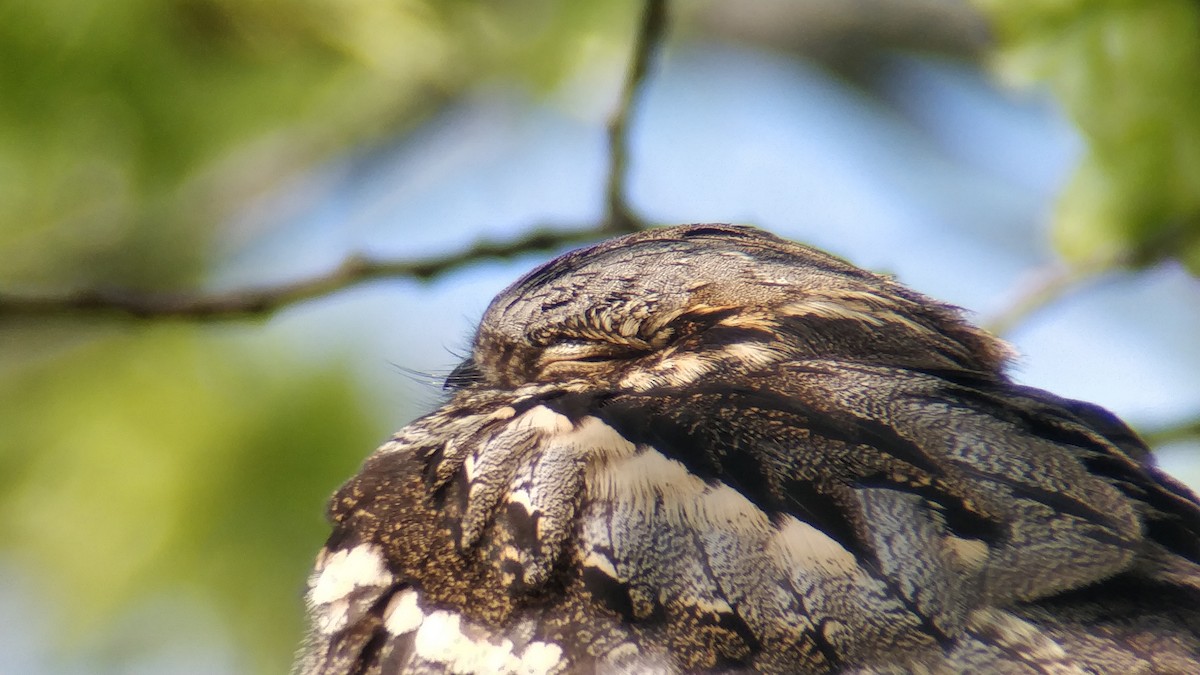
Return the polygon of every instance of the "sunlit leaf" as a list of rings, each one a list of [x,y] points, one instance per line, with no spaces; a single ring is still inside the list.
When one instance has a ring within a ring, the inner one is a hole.
[[[1075,261],[1109,260],[1140,265],[1166,257],[1178,258],[1200,273],[1200,110],[1200,5],[1189,0],[1095,1],[1028,0],[1018,1],[978,0],[993,19],[1002,45],[999,68],[1013,79],[1045,82],[1053,89],[1085,137],[1088,147],[1077,174],[1061,199],[1054,238],[1063,254]]]

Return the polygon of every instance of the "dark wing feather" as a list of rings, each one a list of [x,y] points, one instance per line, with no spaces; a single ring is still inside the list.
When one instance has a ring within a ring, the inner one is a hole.
[[[529,387],[525,393],[464,391],[438,412],[415,423],[375,454],[333,500],[335,531],[313,577],[309,596],[315,627],[301,670],[306,673],[493,672],[562,672],[606,666],[630,669],[750,669],[769,672],[894,671],[969,672],[1200,672],[1200,574],[1195,554],[1200,510],[1193,496],[1146,464],[1147,455],[1135,436],[1105,412],[1028,388],[858,364],[812,361],[681,390],[660,388],[637,394]]]

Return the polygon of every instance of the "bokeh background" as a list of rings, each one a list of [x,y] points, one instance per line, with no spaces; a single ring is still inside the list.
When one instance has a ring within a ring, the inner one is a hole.
[[[260,317],[202,320],[77,311],[18,312],[6,301],[86,290],[214,292],[284,282],[327,272],[352,253],[404,260],[454,253],[481,239],[507,242],[534,228],[564,231],[594,227],[604,216],[607,118],[615,108],[642,5],[631,0],[444,0],[0,0],[0,673],[283,673],[301,636],[303,578],[324,536],[323,501],[385,436],[440,400],[436,377],[453,367],[489,297],[550,252],[484,261],[425,280],[394,278],[358,285]],[[1016,379],[1110,407],[1148,435],[1171,473],[1200,486],[1200,98],[1200,6],[1188,0],[978,0],[820,0],[731,3],[693,1],[671,4],[669,35],[631,114],[630,163],[625,179],[633,214],[650,223],[725,221],[752,224],[816,245],[989,318],[1010,316],[1005,335],[1022,351]],[[1030,299],[1038,311],[1010,313]]]

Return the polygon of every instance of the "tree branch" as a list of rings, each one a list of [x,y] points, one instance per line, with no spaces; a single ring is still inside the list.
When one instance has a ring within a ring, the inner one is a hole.
[[[605,194],[607,227],[610,233],[632,232],[645,227],[629,207],[627,195],[627,182],[629,147],[629,121],[643,87],[652,58],[659,51],[666,32],[667,18],[666,0],[645,0],[639,29],[633,48],[620,98],[607,124],[608,138],[609,170]]]
[[[539,227],[512,241],[496,242],[481,240],[464,250],[443,256],[412,260],[382,260],[352,254],[334,269],[326,273],[284,284],[205,294],[187,293],[145,293],[121,290],[88,289],[56,295],[28,296],[0,294],[0,318],[58,315],[79,311],[121,313],[140,318],[224,319],[268,314],[286,306],[330,294],[374,279],[403,277],[427,280],[484,259],[506,259],[533,252],[552,250],[568,245],[593,241],[606,235],[609,231],[602,225],[584,229],[565,231]]]
[[[510,257],[592,241],[617,233],[637,231],[645,227],[628,206],[625,187],[629,152],[629,121],[645,82],[651,60],[661,47],[667,23],[666,0],[646,0],[621,94],[608,125],[609,170],[606,181],[606,212],[602,223],[589,228],[567,231],[545,228],[535,229],[509,242],[478,241],[463,251],[444,256],[414,260],[382,260],[351,254],[330,272],[283,284],[218,292],[150,293],[128,290],[85,289],[61,294],[25,295],[0,293],[0,318],[45,316],[78,313],[120,313],[140,318],[224,319],[269,314],[285,306],[324,296],[371,280],[383,278],[410,278],[427,280],[480,260]]]

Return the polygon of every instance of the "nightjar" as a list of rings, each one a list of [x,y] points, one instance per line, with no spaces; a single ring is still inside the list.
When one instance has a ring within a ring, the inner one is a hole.
[[[304,674],[664,672],[878,673],[1200,673],[1200,506],[1194,494],[1155,468],[1147,448],[1125,424],[1099,407],[1014,383],[1003,371],[1011,350],[948,306],[817,250],[743,226],[693,225],[643,231],[568,253],[535,269],[500,294],[483,315],[469,355],[446,380],[447,401],[381,446],[331,500],[332,533],[309,580],[310,633],[296,669]]]

